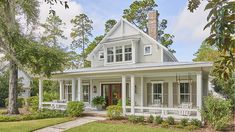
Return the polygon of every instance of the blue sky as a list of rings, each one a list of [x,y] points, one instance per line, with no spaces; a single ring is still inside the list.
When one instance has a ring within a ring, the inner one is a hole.
[[[166,32],[175,35],[174,42],[172,48],[176,50],[175,56],[177,57],[179,61],[191,61],[194,57],[193,55],[197,50],[200,46],[202,42],[208,34],[208,31],[203,31],[203,27],[205,26],[206,22],[206,17],[207,13],[203,11],[205,3],[203,3],[201,7],[194,13],[190,13],[187,9],[187,0],[160,0],[156,1],[158,5],[157,9],[160,14],[159,19],[168,19],[168,27]],[[130,0],[71,0],[69,3],[70,9],[66,11],[61,7],[55,7],[56,10],[61,18],[65,21],[67,25],[65,30],[65,34],[69,35],[71,25],[69,25],[69,22],[72,17],[81,13],[86,13],[93,21],[93,37],[104,33],[104,23],[109,19],[114,19],[119,20],[123,14],[123,10],[129,7],[129,5],[134,1]],[[45,21],[46,16],[47,12],[45,5],[41,5],[41,13],[40,17],[42,22]],[[72,41],[69,39],[64,42],[69,43]]]

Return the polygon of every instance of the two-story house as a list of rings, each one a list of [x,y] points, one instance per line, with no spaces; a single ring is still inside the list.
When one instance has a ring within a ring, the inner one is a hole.
[[[90,54],[87,59],[91,62],[91,67],[74,70],[67,70],[61,73],[57,73],[53,75],[53,79],[60,81],[60,99],[70,101],[84,101],[87,107],[92,107],[91,100],[97,96],[103,96],[106,100],[106,106],[115,105],[120,100],[123,102],[131,102],[128,106],[122,102],[123,114],[148,115],[160,115],[164,117],[172,116],[176,118],[196,118],[201,120],[200,110],[203,102],[203,96],[207,96],[208,90],[208,75],[212,65],[211,63],[203,62],[179,62],[173,54],[165,47],[156,40],[157,38],[158,13],[154,11],[149,13],[148,22],[148,34],[142,31],[123,18],[108,32],[104,38]],[[39,107],[42,108],[46,105],[50,104],[50,102],[43,102],[42,91],[43,93],[43,78],[39,82]],[[57,103],[57,105],[63,104],[66,105],[66,103]]]

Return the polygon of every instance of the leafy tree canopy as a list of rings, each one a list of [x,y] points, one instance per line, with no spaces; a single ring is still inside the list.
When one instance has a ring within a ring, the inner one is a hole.
[[[105,34],[108,33],[117,22],[117,21],[113,19],[108,19],[110,20],[106,21],[105,26]]]

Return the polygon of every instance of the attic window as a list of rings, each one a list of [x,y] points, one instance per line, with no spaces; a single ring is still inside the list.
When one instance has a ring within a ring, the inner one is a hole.
[[[99,53],[99,60],[103,60],[104,58],[104,53],[105,52],[101,51]]]
[[[151,55],[152,53],[152,46],[150,45],[145,45],[144,48],[144,55]]]

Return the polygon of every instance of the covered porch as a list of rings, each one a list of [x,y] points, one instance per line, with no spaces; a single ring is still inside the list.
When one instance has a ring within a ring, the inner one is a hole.
[[[85,104],[87,110],[95,110],[95,109],[91,102],[93,98],[97,96],[101,96],[105,97],[106,101],[106,106],[111,105],[116,105],[119,101],[127,103],[122,103],[123,113],[125,115],[142,115],[146,116],[153,115],[158,115],[164,118],[170,116],[178,119],[185,118],[195,118],[201,120],[201,116],[199,111],[202,105],[202,98],[207,95],[208,81],[207,77],[207,73],[203,79],[203,72],[199,71],[190,71],[175,72],[171,71],[167,72],[145,71],[146,72],[141,72],[129,74],[118,73],[114,74],[104,74],[76,76],[77,77],[70,78],[71,76],[63,78],[56,78],[54,79],[60,83],[59,87],[60,99],[55,101],[49,102],[44,102],[42,94],[43,92],[43,78],[39,82],[39,108],[44,108],[65,110],[67,105],[67,101],[83,101]]]

